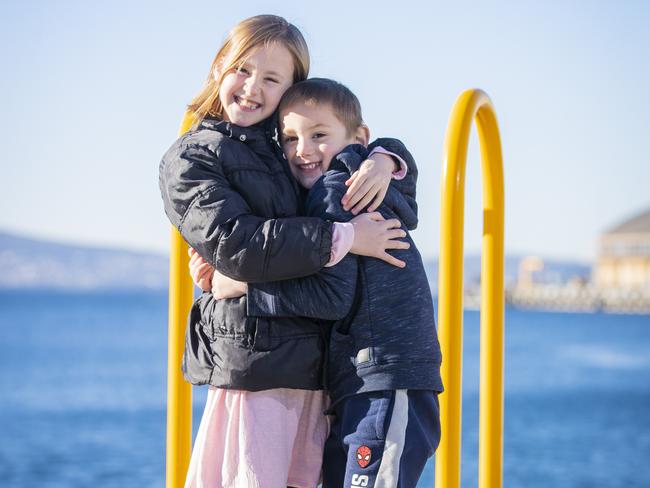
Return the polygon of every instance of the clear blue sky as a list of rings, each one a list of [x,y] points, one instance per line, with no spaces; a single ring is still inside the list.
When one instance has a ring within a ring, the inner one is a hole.
[[[373,135],[399,137],[410,147],[420,166],[419,197],[421,223],[415,237],[426,258],[438,255],[442,146],[449,111],[457,95],[465,88],[480,87],[488,92],[496,107],[502,133],[506,181],[506,252],[588,260],[595,256],[597,234],[616,222],[650,206],[649,116],[650,110],[650,8],[648,2],[438,2],[370,2],[334,1],[319,3],[292,0],[280,2],[216,2],[123,2],[42,1],[4,2],[0,5],[0,103],[3,115],[0,122],[1,161],[0,229],[59,240],[159,251],[167,250],[169,230],[156,185],[159,158],[175,138],[183,107],[202,84],[211,61],[226,32],[239,20],[260,12],[283,15],[302,29],[312,52],[312,75],[337,78],[358,94]],[[470,153],[467,187],[466,250],[480,249],[481,217],[478,151],[475,138]]]

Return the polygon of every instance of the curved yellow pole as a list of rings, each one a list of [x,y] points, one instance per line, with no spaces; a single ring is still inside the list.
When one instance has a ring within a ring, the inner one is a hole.
[[[187,245],[178,231],[172,227],[171,232],[169,296],[168,351],[167,419],[166,462],[166,488],[183,488],[191,454],[192,417],[191,402],[191,385],[184,381],[181,370],[181,363],[183,354],[185,330],[187,319],[193,300],[193,284],[188,271],[189,258]],[[180,135],[190,128],[194,120],[191,114],[186,114],[181,125]]]
[[[479,488],[502,488],[503,413],[503,384],[504,296],[503,283],[504,261],[504,196],[503,167],[499,131],[493,106],[488,96],[482,90],[467,90],[459,96],[451,113],[445,141],[442,181],[441,236],[439,270],[438,325],[443,358],[442,373],[445,391],[440,397],[442,434],[441,443],[436,455],[436,488],[460,488],[462,369],[462,319],[464,196],[467,148],[472,121],[476,121],[479,137],[482,164],[484,225],[482,243],[481,300],[480,414],[479,423]]]

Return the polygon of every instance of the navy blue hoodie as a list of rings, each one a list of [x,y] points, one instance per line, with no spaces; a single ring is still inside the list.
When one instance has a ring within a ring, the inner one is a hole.
[[[411,245],[409,249],[391,251],[392,255],[406,262],[406,268],[397,268],[381,260],[349,254],[338,264],[307,277],[275,282],[249,284],[248,299],[248,315],[261,317],[280,316],[302,316],[332,321],[327,356],[327,384],[333,403],[351,394],[381,390],[408,389],[443,390],[440,374],[441,355],[436,331],[432,298],[421,257],[411,237],[407,235],[406,239]],[[347,189],[344,183],[368,155],[367,149],[359,144],[347,147],[333,159],[329,170],[314,184],[307,197],[306,210],[309,215],[340,222],[347,221],[355,216],[344,210],[340,202]],[[405,228],[412,230],[417,226],[417,206],[415,200],[417,169],[410,154],[404,149],[395,152],[405,156],[409,169],[407,178],[392,183],[379,210],[385,218],[399,218]]]

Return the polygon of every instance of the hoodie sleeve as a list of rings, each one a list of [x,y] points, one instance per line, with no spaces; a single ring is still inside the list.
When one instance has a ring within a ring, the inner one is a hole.
[[[247,299],[249,316],[301,316],[329,320],[340,320],[348,314],[354,299],[357,278],[358,258],[349,252],[339,263],[331,267],[321,269],[318,273],[306,277],[284,281],[249,284]],[[307,207],[308,214],[330,220],[347,221],[353,216],[342,209],[340,202],[345,190],[344,184],[326,185],[321,179],[309,192]]]
[[[406,163],[408,169],[406,175],[403,179],[398,180],[392,179],[390,185],[398,191],[403,194],[409,204],[417,214],[416,195],[416,188],[418,173],[418,169],[414,158],[402,142],[397,139],[387,138],[380,138],[369,145],[368,149],[371,150],[376,146],[380,146],[387,150],[400,156]],[[415,227],[408,229],[412,231]]]
[[[367,149],[362,146],[357,144],[348,146],[334,158],[330,167],[351,174],[358,169],[374,146],[380,146],[399,155],[407,162],[408,171],[405,177],[399,180],[391,180],[389,191],[383,201],[384,205],[390,197],[391,191],[400,193],[410,209],[410,213],[413,218],[404,219],[404,226],[409,230],[414,230],[417,226],[417,212],[416,187],[418,171],[414,159],[410,153],[398,139],[381,139],[374,141]]]
[[[263,281],[288,279],[315,273],[329,261],[331,248],[331,224],[319,218],[303,217],[268,219],[254,215],[243,197],[232,187],[224,173],[219,158],[219,152],[200,144],[189,144],[185,138],[180,138],[164,156],[160,166],[159,184],[167,216],[189,245],[223,274],[236,280],[250,283]]]
[[[391,138],[379,138],[374,141],[366,148],[357,144],[349,146],[343,152],[353,152],[359,156],[359,158],[352,157],[341,160],[345,166],[345,169],[350,175],[357,171],[373,149],[379,147],[397,155],[404,160],[407,166],[407,172],[405,177],[401,179],[391,179],[391,185],[397,188],[400,192],[411,195],[415,198],[415,193],[418,173],[418,169],[414,158],[405,146],[400,140]]]
[[[404,144],[400,140],[391,138],[379,138],[374,141],[368,146],[368,150],[371,151],[376,147],[382,147],[386,150],[396,154],[402,158],[406,162],[408,170],[407,175],[412,173],[417,181],[418,168],[413,157]]]

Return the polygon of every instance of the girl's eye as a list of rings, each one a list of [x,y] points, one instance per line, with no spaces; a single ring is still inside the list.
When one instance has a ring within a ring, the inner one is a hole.
[[[297,137],[291,136],[285,136],[284,138],[284,142],[287,143],[292,143],[297,141]]]
[[[313,135],[313,138],[317,139],[325,137],[327,135],[324,133],[317,133]]]
[[[249,70],[247,68],[243,67],[239,67],[238,69],[237,67],[237,73],[245,74],[249,74]]]
[[[280,82],[277,79],[268,77],[265,79],[270,82],[276,84]]]

